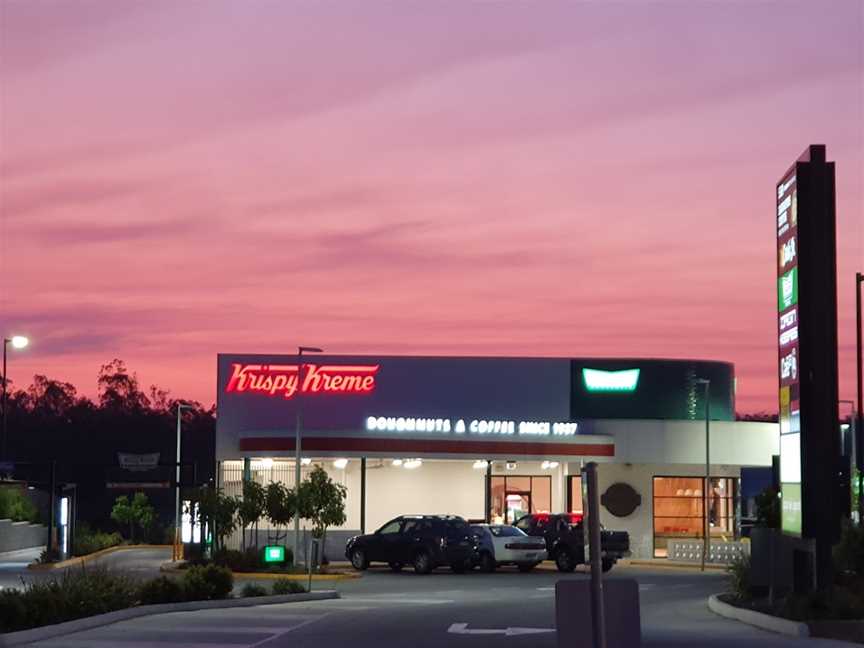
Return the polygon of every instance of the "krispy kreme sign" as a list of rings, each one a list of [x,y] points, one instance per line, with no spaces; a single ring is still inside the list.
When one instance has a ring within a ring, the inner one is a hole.
[[[376,383],[376,376],[380,365],[320,365],[311,363],[284,365],[231,363],[231,375],[225,388],[226,393],[241,393],[245,392],[261,394],[271,397],[293,398],[297,393],[348,393],[361,394],[374,392]]]

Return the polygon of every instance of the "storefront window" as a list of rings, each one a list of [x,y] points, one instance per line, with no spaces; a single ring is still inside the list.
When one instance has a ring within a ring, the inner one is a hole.
[[[497,524],[511,524],[520,517],[529,513],[551,512],[551,476],[492,476],[490,480],[491,487],[490,518],[491,522]]]
[[[704,477],[655,477],[653,493],[654,535],[654,557],[663,557],[667,555],[668,541],[674,539],[693,539],[704,538],[704,498],[703,493]],[[708,520],[712,539],[734,539],[735,529],[735,480],[731,478],[711,478],[708,499]]]
[[[569,488],[568,495],[568,512],[582,514],[583,512],[582,485],[582,481],[581,476],[570,476],[568,479]]]

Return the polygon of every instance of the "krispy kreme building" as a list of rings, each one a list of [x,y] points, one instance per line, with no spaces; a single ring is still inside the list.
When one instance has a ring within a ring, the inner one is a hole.
[[[705,388],[700,379],[710,379],[711,457],[708,516],[713,539],[734,539],[738,529],[741,467],[771,465],[771,456],[779,451],[776,424],[735,422],[734,366],[723,362],[689,360],[564,358],[518,358],[220,354],[218,360],[217,474],[226,493],[241,495],[243,479],[294,485],[295,432],[300,425],[303,474],[318,464],[347,489],[347,524],[329,535],[333,553],[346,535],[373,530],[397,515],[411,513],[451,513],[473,520],[511,522],[527,512],[581,512],[581,468],[587,461],[599,462],[603,524],[630,532],[634,556],[665,556],[672,540],[702,538],[705,458]]]

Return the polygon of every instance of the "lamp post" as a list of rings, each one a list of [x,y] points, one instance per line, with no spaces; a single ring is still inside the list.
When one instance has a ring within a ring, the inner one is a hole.
[[[699,379],[695,380],[695,384],[704,386],[705,414],[705,482],[703,493],[703,506],[704,536],[702,557],[701,564],[701,571],[705,571],[705,566],[710,550],[710,528],[708,512],[709,502],[708,492],[710,487],[710,379]]]
[[[864,370],[862,370],[862,308],[861,287],[864,282],[864,274],[856,271],[856,283],[855,287],[856,299],[856,341],[857,363],[857,415],[855,421],[856,466],[858,470],[858,492],[859,514],[859,524],[864,524],[864,485],[862,481],[862,469],[864,469],[864,401],[862,383],[864,379]]]
[[[180,507],[181,451],[181,418],[182,410],[187,409],[194,409],[194,406],[183,403],[177,403],[177,410],[176,433],[176,451],[175,482],[175,538],[172,556],[172,560],[176,561],[182,558],[182,537]]]
[[[316,347],[299,346],[297,355],[298,361],[298,372],[296,398],[297,398],[296,417],[295,444],[295,492],[299,497],[299,491],[301,480],[301,442],[302,408],[303,368],[302,359],[303,353],[323,353],[323,349]],[[293,555],[294,563],[297,564],[299,555],[300,541],[299,515],[295,513],[294,520],[294,540]]]
[[[0,441],[0,459],[6,459],[7,431],[7,411],[8,407],[7,388],[7,347],[10,343],[14,349],[23,349],[29,344],[29,340],[26,336],[14,335],[10,338],[3,337],[2,379],[2,441]]]

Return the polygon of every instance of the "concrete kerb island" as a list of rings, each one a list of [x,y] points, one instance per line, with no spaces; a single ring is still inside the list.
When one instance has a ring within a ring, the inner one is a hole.
[[[219,600],[149,605],[135,607],[47,626],[10,633],[0,634],[0,648],[16,646],[91,629],[135,618],[166,613],[212,609],[246,607],[334,599],[340,596],[334,589],[311,593]]]
[[[54,563],[48,563],[44,564],[32,563],[28,566],[28,570],[39,571],[48,571],[70,567],[83,565],[94,561],[103,556],[120,551],[147,549],[171,549],[171,545],[160,545],[139,544],[135,545],[118,545],[110,547],[82,556],[78,556]]]
[[[306,582],[309,578],[308,574],[302,573],[256,572],[232,572],[235,580],[291,580],[301,582]],[[346,571],[342,572],[329,574],[313,574],[311,578],[313,582],[318,581],[330,581],[349,580],[361,578],[362,573]],[[181,575],[188,571],[171,561],[163,563],[160,567],[160,571],[164,573]]]
[[[810,637],[811,633],[807,623],[794,621],[734,606],[720,600],[718,595],[711,595],[708,600],[708,606],[711,611],[720,616],[740,621],[765,630],[794,637]]]

